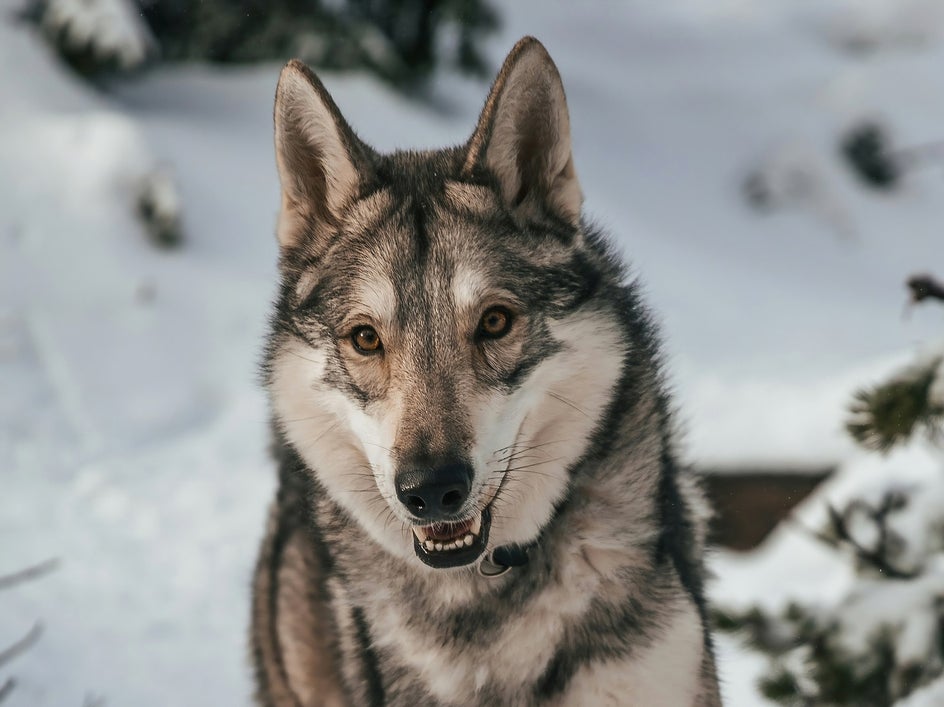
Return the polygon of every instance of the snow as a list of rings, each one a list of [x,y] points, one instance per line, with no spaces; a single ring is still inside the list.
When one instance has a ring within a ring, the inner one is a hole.
[[[896,703],[896,707],[939,707],[944,701],[944,676],[917,690],[906,698]]]
[[[267,454],[267,409],[255,373],[275,281],[274,219],[278,197],[271,142],[271,103],[279,67],[170,67],[104,93],[89,89],[56,63],[40,40],[4,13],[0,21],[0,229],[0,538],[0,575],[57,556],[58,571],[0,595],[0,647],[16,641],[39,618],[46,629],[36,646],[3,670],[19,681],[7,705],[64,705],[102,697],[110,704],[158,705],[247,704],[251,690],[246,647],[249,575],[274,482]],[[922,305],[903,318],[904,279],[915,271],[941,269],[944,183],[934,169],[910,174],[895,193],[870,193],[836,157],[837,137],[850,125],[878,115],[901,147],[940,140],[943,114],[941,23],[932,3],[868,3],[920,32],[920,44],[886,23],[862,19],[870,53],[852,55],[828,28],[853,26],[857,3],[773,2],[586,3],[553,5],[528,0],[502,5],[503,29],[487,46],[495,66],[519,35],[534,34],[545,42],[563,74],[572,116],[576,162],[590,213],[615,235],[663,320],[668,362],[682,417],[685,455],[701,466],[841,468],[823,493],[835,504],[890,476],[918,484],[940,474],[940,454],[920,443],[882,458],[858,451],[844,434],[845,409],[854,390],[910,363],[917,345],[940,335],[941,309]],[[717,552],[711,595],[734,605],[782,605],[793,597],[827,604],[850,589],[849,569],[807,533],[826,517],[814,498],[753,557]],[[467,79],[437,77],[432,106],[404,98],[367,75],[325,75],[338,105],[363,137],[382,150],[462,142],[472,127],[487,87]],[[177,250],[156,250],[134,212],[141,181],[162,168],[172,175],[187,238]],[[751,685],[764,663],[724,636],[718,649],[727,705],[764,704]],[[743,198],[744,181],[758,170],[778,194],[776,208],[760,213]]]
[[[944,590],[944,567],[935,567],[917,580],[886,580],[860,581],[856,586],[851,598],[834,618],[839,623],[833,638],[851,653],[863,650],[869,638],[885,627],[893,627],[898,638],[896,645],[896,662],[901,665],[912,659],[916,662],[923,662],[931,652],[927,649],[937,637],[936,613],[935,600]]]

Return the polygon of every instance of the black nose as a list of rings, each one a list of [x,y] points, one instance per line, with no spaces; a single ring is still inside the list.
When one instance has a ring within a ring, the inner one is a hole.
[[[412,469],[397,475],[395,483],[398,498],[411,513],[420,518],[436,521],[452,519],[468,498],[473,474],[471,467],[467,464],[459,462],[445,464],[440,466]]]

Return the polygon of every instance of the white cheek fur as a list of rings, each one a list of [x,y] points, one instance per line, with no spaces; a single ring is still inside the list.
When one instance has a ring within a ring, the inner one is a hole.
[[[284,345],[272,363],[273,372],[270,390],[276,417],[288,440],[334,499],[358,520],[372,538],[388,551],[406,558],[413,556],[411,532],[391,509],[397,498],[393,486],[393,463],[388,451],[393,445],[388,425],[381,425],[363,411],[358,404],[340,391],[321,384],[327,360],[324,352],[298,341],[290,341]],[[387,512],[378,512],[385,506]]]
[[[562,344],[562,350],[539,365],[524,384],[511,397],[494,394],[481,401],[473,418],[478,433],[473,454],[477,470],[477,491],[487,498],[493,494],[504,470],[509,470],[495,503],[490,546],[512,543],[525,544],[533,540],[550,518],[555,503],[563,495],[568,483],[567,470],[585,451],[595,427],[611,397],[626,351],[622,335],[605,316],[574,315],[551,324],[551,335]]]

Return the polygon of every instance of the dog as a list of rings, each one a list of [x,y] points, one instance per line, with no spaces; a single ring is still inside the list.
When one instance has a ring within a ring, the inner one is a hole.
[[[581,218],[582,198],[571,149],[569,118],[560,74],[542,44],[530,36],[517,43],[503,64],[468,143],[439,151],[378,154],[356,136],[317,77],[300,61],[291,61],[280,74],[274,110],[276,160],[282,190],[277,228],[281,282],[262,369],[271,404],[279,484],[254,577],[251,640],[259,704],[268,706],[353,705],[569,705],[720,706],[703,586],[703,553],[708,510],[692,477],[676,460],[675,429],[652,316],[603,235]]]

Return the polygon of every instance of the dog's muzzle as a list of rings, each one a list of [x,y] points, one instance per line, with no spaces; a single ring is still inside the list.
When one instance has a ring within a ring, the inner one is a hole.
[[[436,568],[447,568],[463,566],[476,561],[484,552],[486,548],[491,521],[489,508],[487,506],[478,516],[457,522],[439,522],[424,526],[413,526],[414,549],[419,559],[429,566]]]

